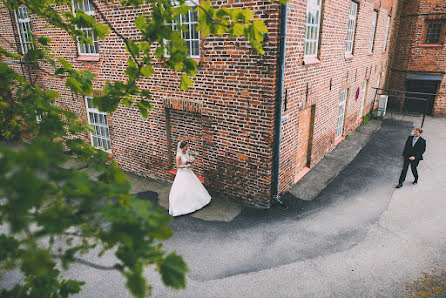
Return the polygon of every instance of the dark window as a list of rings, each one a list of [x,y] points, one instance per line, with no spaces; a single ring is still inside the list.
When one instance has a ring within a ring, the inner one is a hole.
[[[428,27],[426,37],[426,43],[429,44],[439,44],[440,42],[441,33],[443,25],[444,24],[436,23],[431,23],[433,24],[429,24]]]

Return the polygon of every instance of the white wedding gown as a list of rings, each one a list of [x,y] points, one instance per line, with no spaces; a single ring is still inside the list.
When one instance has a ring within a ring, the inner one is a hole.
[[[169,196],[169,214],[175,216],[191,213],[206,206],[211,201],[211,197],[198,178],[190,168],[178,168]],[[186,166],[186,155],[179,153],[181,157],[181,164]]]

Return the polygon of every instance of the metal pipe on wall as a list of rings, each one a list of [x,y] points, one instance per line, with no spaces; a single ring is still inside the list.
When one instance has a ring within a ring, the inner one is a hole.
[[[273,201],[283,205],[279,197],[279,187],[280,157],[282,122],[283,97],[285,64],[287,26],[287,4],[282,4],[280,8],[279,48],[278,63],[277,88],[276,93],[277,97],[276,101],[275,118],[275,130],[273,146],[272,180],[271,191]]]

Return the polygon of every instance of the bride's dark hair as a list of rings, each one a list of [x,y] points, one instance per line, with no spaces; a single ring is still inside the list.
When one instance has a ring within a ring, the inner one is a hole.
[[[187,144],[188,146],[188,142],[186,141],[181,141],[180,146],[179,146],[182,150]]]

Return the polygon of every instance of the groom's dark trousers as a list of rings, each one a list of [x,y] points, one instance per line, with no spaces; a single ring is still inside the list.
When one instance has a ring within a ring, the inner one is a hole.
[[[399,184],[402,184],[405,180],[407,173],[409,165],[411,166],[411,170],[415,179],[415,182],[418,181],[418,176],[417,167],[420,161],[423,160],[423,154],[426,148],[426,143],[425,139],[420,136],[414,146],[412,146],[413,136],[409,136],[406,142],[403,152],[402,156],[404,157],[404,162],[402,171],[399,180]],[[413,157],[411,156],[415,157],[415,160],[411,161],[408,157]]]

